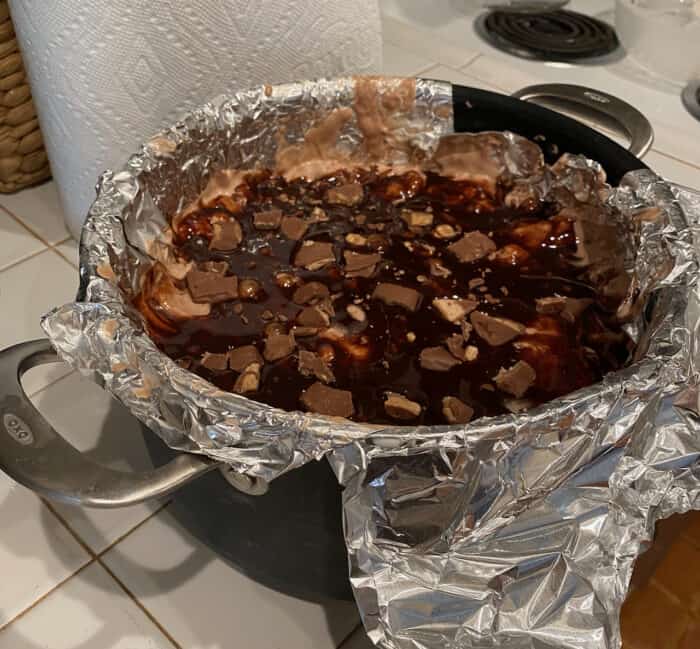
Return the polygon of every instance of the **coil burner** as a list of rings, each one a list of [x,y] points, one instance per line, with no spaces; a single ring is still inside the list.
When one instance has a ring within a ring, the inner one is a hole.
[[[498,49],[522,58],[538,60],[570,62],[604,56],[618,49],[619,43],[615,30],[606,23],[589,16],[566,10],[532,13],[508,11],[493,11],[480,15],[475,24],[476,32],[485,40]]]

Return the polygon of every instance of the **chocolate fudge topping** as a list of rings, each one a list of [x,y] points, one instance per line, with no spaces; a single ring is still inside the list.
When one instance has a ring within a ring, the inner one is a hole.
[[[172,220],[174,256],[190,270],[180,278],[168,275],[162,264],[153,265],[136,303],[147,323],[149,333],[164,352],[221,388],[288,410],[300,410],[381,424],[462,424],[475,419],[530,407],[590,384],[626,363],[632,346],[614,315],[621,298],[609,274],[591,272],[591,243],[597,235],[589,207],[566,195],[561,202],[541,202],[534,193],[520,202],[502,182],[487,182],[470,172],[461,180],[428,170],[352,167],[313,180],[286,178],[269,170],[236,175],[241,183],[222,198],[209,191],[207,201]],[[579,217],[587,219],[585,241],[579,240]],[[442,162],[446,174],[458,161]],[[615,241],[605,243],[606,258]],[[611,236],[606,225],[599,236]]]

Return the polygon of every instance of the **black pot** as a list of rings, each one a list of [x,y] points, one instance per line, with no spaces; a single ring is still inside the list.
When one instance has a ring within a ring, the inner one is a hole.
[[[24,393],[20,381],[22,373],[36,365],[57,360],[47,340],[19,344],[0,353],[0,468],[20,483],[47,497],[83,506],[118,507],[176,492],[172,506],[176,517],[202,541],[243,572],[266,585],[285,593],[312,599],[351,598],[342,528],[341,491],[327,461],[312,462],[281,477],[269,485],[230,473],[224,466],[201,456],[173,451],[145,427],[143,433],[155,470],[134,475],[105,468],[92,462],[67,443],[38,413]],[[522,99],[462,86],[453,86],[455,131],[510,130],[540,143],[548,163],[564,152],[580,153],[603,164],[611,184],[617,184],[625,173],[646,167],[639,158],[651,145],[651,127],[636,109],[606,94],[574,86],[552,85],[532,87],[516,94],[524,99],[535,98],[627,133],[631,141],[630,152],[598,132],[566,116]]]

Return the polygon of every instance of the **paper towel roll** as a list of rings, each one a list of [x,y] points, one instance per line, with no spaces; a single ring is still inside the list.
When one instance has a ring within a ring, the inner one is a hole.
[[[378,0],[167,0],[146,3],[141,0],[10,0],[12,17],[23,54],[48,153],[70,231],[77,237],[94,195],[95,181],[104,169],[120,167],[141,142],[163,127],[171,124],[187,110],[218,95],[266,82],[273,83],[348,73],[375,73],[381,69],[381,42]]]

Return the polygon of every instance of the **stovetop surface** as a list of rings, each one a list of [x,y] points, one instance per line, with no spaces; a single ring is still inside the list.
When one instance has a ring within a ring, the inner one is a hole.
[[[444,51],[459,52],[466,61],[458,69],[469,77],[505,92],[511,92],[528,85],[551,82],[585,85],[615,95],[639,108],[651,122],[655,132],[654,150],[700,167],[700,149],[697,145],[700,134],[700,123],[685,108],[681,100],[681,88],[662,80],[653,79],[625,56],[618,54],[589,62],[572,63],[535,61],[519,58],[498,50],[478,36],[474,28],[475,18],[483,12],[479,0],[450,0],[427,4],[420,0],[382,0],[385,38],[391,38],[395,31],[400,33],[404,42],[409,43],[412,33],[439,40]],[[607,0],[574,0],[565,8],[592,16],[610,23],[614,23],[614,2]]]

